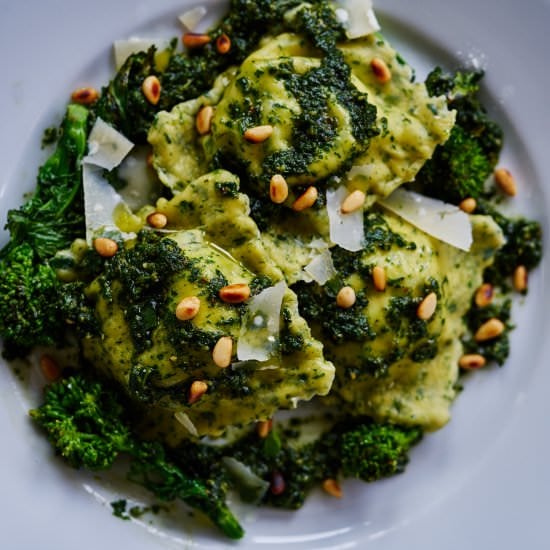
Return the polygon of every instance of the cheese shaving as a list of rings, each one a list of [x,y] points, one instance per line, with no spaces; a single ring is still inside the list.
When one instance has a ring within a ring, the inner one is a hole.
[[[334,190],[327,190],[326,197],[326,204],[329,221],[330,238],[333,243],[349,251],[358,251],[362,249],[364,239],[363,210],[359,209],[353,212],[346,214],[341,213],[341,204],[350,192],[346,187],[342,186]]]
[[[110,171],[119,165],[134,146],[134,144],[123,135],[101,119],[97,118],[88,138],[88,155],[84,157],[83,163],[92,164]]]
[[[195,426],[191,420],[188,415],[181,411],[174,413],[175,419],[188,430],[191,435],[192,435],[198,438],[199,434]]]
[[[380,26],[374,12],[371,0],[337,0],[336,3],[338,7],[335,11],[337,18],[341,22],[345,29],[346,35],[349,39],[359,38],[380,30]]]
[[[118,71],[126,61],[130,55],[141,52],[147,52],[152,46],[156,47],[157,51],[161,51],[170,47],[170,42],[165,39],[150,39],[135,37],[124,40],[118,40],[113,43],[113,50],[116,70]]]
[[[382,206],[398,215],[408,222],[435,238],[462,250],[469,251],[473,240],[472,229],[469,216],[456,206],[410,191],[399,188],[388,197],[379,201]]]
[[[304,269],[305,273],[321,286],[337,274],[336,270],[333,263],[331,254],[329,249],[325,248],[311,260],[311,261]]]
[[[285,282],[281,281],[275,285],[265,289],[248,301],[248,308],[242,324],[237,346],[237,358],[241,361],[266,361],[278,351],[280,317],[282,303],[287,287]]]
[[[207,13],[206,7],[202,6],[198,6],[185,12],[178,17],[179,20],[186,30],[190,31],[194,31],[197,27],[201,20],[204,18]]]

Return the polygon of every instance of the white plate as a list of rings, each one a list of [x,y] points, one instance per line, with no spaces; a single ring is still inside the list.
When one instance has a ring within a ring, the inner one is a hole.
[[[346,483],[344,500],[338,501],[318,494],[297,514],[263,510],[243,516],[247,535],[237,548],[327,548],[412,549],[548,549],[547,523],[550,482],[550,435],[547,404],[550,385],[550,329],[546,312],[550,310],[550,294],[547,274],[550,264],[548,250],[541,267],[530,279],[530,293],[525,303],[514,308],[518,329],[513,333],[512,354],[506,366],[476,373],[467,380],[466,389],[453,407],[453,419],[445,429],[426,438],[414,452],[406,474],[374,484]],[[422,76],[437,62],[451,68],[463,63],[478,63],[488,70],[484,85],[494,115],[503,123],[507,137],[502,163],[513,170],[519,181],[519,195],[513,207],[543,221],[545,236],[550,234],[545,213],[550,211],[550,109],[547,96],[550,89],[550,73],[548,69],[550,6],[548,0],[511,1],[495,0],[429,1],[379,0],[377,8],[386,31]],[[60,0],[15,2],[4,0],[0,2],[0,124],[0,199],[2,224],[7,209],[20,204],[23,192],[32,189],[37,166],[44,156],[39,147],[43,129],[59,122],[71,89],[86,84],[100,86],[109,76],[112,40],[138,34],[174,36],[178,31],[176,16],[192,3],[181,0],[95,0],[91,2]],[[188,520],[178,529],[173,518],[147,517],[139,524],[112,518],[108,503],[121,487],[107,488],[91,476],[71,470],[52,458],[48,445],[27,420],[28,392],[7,367],[0,369],[0,432],[2,439],[0,458],[0,548],[27,549],[167,548],[217,548],[233,546],[206,527]]]

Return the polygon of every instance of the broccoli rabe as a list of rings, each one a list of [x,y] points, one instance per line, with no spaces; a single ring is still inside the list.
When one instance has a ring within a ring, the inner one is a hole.
[[[542,228],[539,222],[521,217],[514,218],[503,215],[486,201],[478,201],[477,213],[491,215],[502,230],[505,238],[505,245],[496,253],[494,263],[485,270],[484,281],[500,286],[505,289],[509,286],[508,279],[513,273],[517,266],[523,266],[529,271],[538,266],[542,257],[543,246],[542,237]]]
[[[55,273],[48,260],[60,249],[68,246],[84,227],[80,162],[86,150],[86,133],[88,110],[83,106],[70,104],[61,127],[61,135],[55,151],[39,171],[36,191],[30,200],[19,209],[9,211],[6,228],[10,230],[10,241],[0,252],[0,335],[5,339],[4,355],[11,357],[23,355],[32,347],[38,345],[51,345],[60,334],[64,320],[58,309],[61,284],[57,281]]]
[[[249,468],[257,476],[269,484],[269,488],[261,498],[260,504],[290,509],[301,508],[310,490],[327,479],[337,479],[341,477],[355,477],[369,482],[403,472],[407,462],[409,449],[422,438],[422,431],[418,428],[406,428],[395,425],[376,423],[367,418],[348,418],[344,417],[313,441],[305,444],[299,444],[300,424],[293,424],[275,427],[264,440],[252,431],[231,445],[218,447],[187,444],[176,450],[177,459],[201,479],[216,480],[217,485],[226,483],[240,493],[240,487],[228,474],[223,465],[223,457],[230,456]]]
[[[54,383],[46,388],[43,405],[30,411],[31,417],[45,430],[55,450],[74,468],[83,467],[93,471],[109,469],[120,454],[124,454],[130,457],[129,479],[144,486],[158,498],[165,501],[180,499],[206,514],[229,538],[242,538],[244,531],[221,497],[201,480],[190,477],[169,458],[163,446],[159,443],[142,441],[133,434],[125,414],[120,395],[99,380],[88,379],[81,373]]]
[[[393,475],[403,471],[408,461],[408,454],[410,447],[419,441],[422,436],[422,431],[418,428],[406,428],[387,424],[363,423],[354,428],[344,432],[341,437],[340,451],[342,464],[342,474],[347,477],[356,477],[368,482]]]
[[[451,132],[448,141],[437,147],[432,158],[425,164],[416,177],[416,182],[424,193],[442,200],[456,204],[465,198],[470,197],[477,199],[487,194],[485,184],[496,164],[502,147],[503,134],[499,126],[490,119],[479,98],[480,83],[483,73],[478,71],[458,72],[454,75],[446,74],[439,68],[435,68],[427,77],[426,86],[431,96],[446,95],[449,109],[454,109],[457,113],[456,123]]]

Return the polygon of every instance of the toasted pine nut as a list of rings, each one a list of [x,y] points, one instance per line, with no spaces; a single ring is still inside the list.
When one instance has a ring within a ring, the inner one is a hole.
[[[61,374],[61,370],[57,362],[50,356],[45,354],[40,357],[39,362],[39,366],[47,381],[52,382],[60,378]]]
[[[417,317],[422,320],[428,320],[432,317],[435,312],[437,305],[437,296],[435,292],[431,292],[425,297],[419,305],[417,309]]]
[[[486,358],[479,354],[464,354],[459,360],[459,366],[464,369],[477,369],[483,367],[486,363]]]
[[[371,62],[371,68],[378,81],[384,84],[390,81],[392,77],[391,71],[385,61],[379,58],[373,58]]]
[[[365,201],[365,193],[359,190],[355,190],[348,195],[344,200],[341,205],[340,209],[343,214],[347,214],[355,211],[362,207]]]
[[[166,215],[162,213],[158,212],[153,212],[147,216],[147,223],[152,227],[156,229],[160,229],[164,228],[167,224],[168,220]]]
[[[479,307],[485,307],[491,303],[494,297],[494,289],[492,285],[488,283],[483,283],[477,290],[474,297],[475,304]]]
[[[374,287],[377,291],[382,292],[386,289],[386,273],[383,267],[379,266],[375,266],[373,269],[372,274]]]
[[[199,312],[201,303],[199,298],[195,296],[190,296],[184,298],[180,301],[176,307],[175,315],[179,320],[183,321],[193,319]]]
[[[495,170],[494,175],[495,181],[498,186],[506,195],[511,196],[515,196],[517,193],[517,186],[514,178],[509,170],[503,168],[499,168]]]
[[[344,286],[338,291],[336,298],[336,303],[338,307],[342,308],[347,309],[351,307],[355,304],[356,300],[356,294],[353,288],[349,286]]]
[[[224,33],[217,38],[216,43],[216,48],[218,52],[222,55],[224,55],[228,53],[231,48],[231,39]]]
[[[236,304],[242,303],[247,300],[250,296],[251,291],[249,285],[246,283],[235,283],[224,287],[219,290],[219,296],[221,300],[227,303]]]
[[[118,249],[118,244],[113,240],[109,238],[101,237],[97,237],[93,242],[94,248],[99,255],[106,258],[113,257],[117,253]]]
[[[220,368],[224,368],[228,367],[231,363],[232,354],[233,348],[233,339],[229,336],[222,336],[217,342],[212,352],[212,357],[215,364],[217,366]]]
[[[274,471],[272,474],[270,488],[271,493],[276,496],[280,495],[284,492],[286,488],[286,484],[284,478],[280,472]]]
[[[150,75],[143,80],[142,85],[142,91],[147,101],[153,105],[155,105],[159,102],[161,93],[161,84],[157,76],[153,75]]]
[[[99,92],[95,88],[89,87],[83,87],[75,90],[71,95],[71,100],[76,103],[83,105],[89,105],[95,102],[99,97]]]
[[[154,154],[152,151],[148,153],[146,159],[146,163],[148,167],[153,167],[154,163]]]
[[[201,135],[205,135],[210,132],[212,121],[214,114],[214,110],[212,106],[206,105],[201,108],[198,113],[196,119],[196,126],[197,132]]]
[[[207,392],[208,388],[207,383],[201,380],[196,380],[192,382],[189,390],[188,399],[188,404],[192,404],[196,402]]]
[[[209,43],[211,41],[211,37],[207,34],[195,33],[185,33],[182,37],[182,41],[185,47],[190,49],[194,49],[202,47]]]
[[[265,141],[272,135],[273,131],[273,126],[269,125],[261,125],[254,127],[248,128],[243,135],[244,139],[252,143],[260,143]]]
[[[276,174],[271,177],[270,184],[270,197],[271,201],[277,204],[281,204],[287,199],[288,195],[288,185],[284,177],[280,174]]]
[[[477,342],[481,342],[489,340],[497,337],[501,335],[505,330],[505,326],[503,322],[496,318],[491,318],[480,326],[476,332],[474,337]]]
[[[477,203],[475,199],[471,197],[467,198],[466,198],[459,203],[459,208],[466,213],[470,214],[470,213],[474,212],[477,206]]]
[[[343,495],[342,490],[338,482],[335,479],[330,478],[323,480],[322,486],[323,490],[332,496],[338,498],[342,498]]]
[[[513,283],[514,289],[518,292],[524,292],[527,290],[528,282],[528,272],[525,266],[520,265],[515,268],[513,275]]]
[[[273,421],[274,420],[270,419],[265,421],[260,421],[257,423],[256,430],[259,437],[263,439],[267,437],[272,429]]]
[[[316,202],[318,195],[317,187],[311,186],[306,189],[306,191],[295,200],[292,206],[293,210],[298,211],[302,211],[306,209],[311,207]]]

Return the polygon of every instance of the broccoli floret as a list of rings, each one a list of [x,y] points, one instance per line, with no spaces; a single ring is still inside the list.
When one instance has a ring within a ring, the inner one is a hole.
[[[110,468],[120,452],[130,451],[134,443],[129,429],[121,420],[123,409],[119,399],[113,392],[107,391],[99,382],[91,382],[79,374],[50,385],[46,390],[44,405],[30,411],[30,415],[46,432],[50,441],[57,452],[74,468],[84,467],[91,470],[100,470]]]
[[[456,204],[465,198],[470,197],[477,199],[486,195],[485,184],[495,167],[502,147],[503,133],[499,126],[490,119],[479,98],[479,84],[484,74],[478,71],[458,72],[454,75],[446,74],[439,68],[435,68],[427,77],[426,86],[430,95],[435,96],[445,95],[449,109],[454,109],[457,113],[456,123],[451,132],[448,141],[437,147],[432,158],[425,164],[415,179],[426,194]]]
[[[244,531],[225,503],[222,495],[212,489],[201,480],[190,477],[174,462],[169,458],[163,446],[159,443],[142,441],[133,434],[129,423],[124,415],[125,409],[122,403],[122,398],[117,392],[98,380],[88,379],[81,373],[51,384],[45,391],[44,403],[38,408],[30,411],[30,415],[46,432],[55,450],[74,468],[83,467],[94,471],[110,468],[120,454],[127,454],[130,458],[129,479],[144,486],[158,498],[165,501],[180,499],[204,513],[230,538],[242,538]]]
[[[350,430],[343,433],[341,439],[341,449],[342,473],[347,477],[356,477],[368,482],[402,472],[408,461],[408,454],[410,447],[421,439],[422,433],[419,428],[407,428],[387,424],[363,423]]]
[[[4,354],[9,358],[24,355],[32,345],[49,345],[53,343],[53,329],[58,326],[57,313],[51,299],[56,296],[59,284],[53,271],[48,264],[41,264],[37,258],[35,252],[29,244],[24,243],[11,249],[8,255],[0,260],[0,294],[3,298],[0,302],[0,334],[5,338],[5,347]]]

